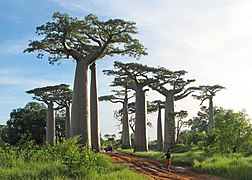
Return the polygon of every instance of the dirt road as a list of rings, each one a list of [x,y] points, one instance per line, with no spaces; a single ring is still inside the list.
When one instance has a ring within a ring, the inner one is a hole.
[[[159,162],[154,161],[138,157],[132,156],[116,151],[109,155],[111,156],[114,163],[120,163],[128,165],[130,169],[134,170],[137,172],[144,174],[150,178],[150,179],[163,180],[215,180],[220,180],[220,178],[214,176],[203,174],[198,174],[196,173],[181,167],[175,166],[171,166],[171,172],[168,172],[165,165]]]

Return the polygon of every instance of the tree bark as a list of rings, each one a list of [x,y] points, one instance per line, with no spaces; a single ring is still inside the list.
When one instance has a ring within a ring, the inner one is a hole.
[[[158,111],[157,127],[157,150],[159,151],[163,150],[163,140],[162,129],[161,114],[161,110],[160,105]]]
[[[207,129],[208,133],[212,128],[212,125],[214,120],[213,115],[214,117],[213,108],[213,99],[211,98],[209,98],[209,105],[208,120],[209,120],[208,123]]]
[[[65,137],[66,139],[70,138],[70,126],[71,122],[70,111],[70,105],[71,104],[67,103],[65,109],[66,107],[66,114],[65,129]]]
[[[96,64],[95,62],[90,66],[91,72],[91,82],[90,99],[90,104],[91,112],[90,110],[91,126],[91,148],[96,151],[99,152],[100,146],[99,129],[98,109],[98,99],[97,86],[96,69]]]
[[[170,92],[166,94],[165,109],[165,124],[164,141],[164,149],[167,150],[174,147],[175,145],[175,119],[173,115],[174,111],[174,93],[172,91],[168,91]]]
[[[126,88],[125,95],[123,105],[123,109],[122,126],[122,149],[130,149],[131,147],[131,143],[129,130],[129,126],[128,111],[128,101],[127,90]]]
[[[55,139],[55,117],[54,113],[53,102],[49,102],[47,110],[46,123],[46,142],[51,145],[54,145]]]
[[[143,87],[140,85],[136,84],[136,103],[135,128],[135,144],[134,151],[148,151],[147,137],[146,132],[146,117],[147,109],[146,105],[145,92],[143,91]]]
[[[82,60],[77,60],[76,63],[77,63],[76,68],[74,83],[73,92],[72,108],[71,115],[72,119],[71,121],[70,136],[72,137],[78,135],[82,136],[81,137],[79,143],[91,147],[90,130],[90,125],[89,108],[88,87],[88,70],[89,66],[88,61]]]

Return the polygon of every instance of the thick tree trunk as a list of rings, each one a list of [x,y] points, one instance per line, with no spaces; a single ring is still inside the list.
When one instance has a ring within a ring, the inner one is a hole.
[[[157,150],[159,151],[163,150],[163,140],[162,129],[161,114],[161,109],[159,106],[158,112],[157,127]]]
[[[98,99],[96,73],[96,64],[95,62],[91,65],[90,70],[91,68],[91,81],[90,98],[90,104],[91,112],[90,110],[91,126],[91,148],[96,151],[99,152],[100,146],[99,129],[98,111]]]
[[[73,91],[73,95],[71,116],[72,118],[71,123],[71,127],[70,136],[72,137],[78,135],[82,136],[79,143],[85,145],[87,144],[90,148],[91,146],[90,131],[90,124],[89,109],[88,88],[88,70],[89,66],[86,60],[80,60],[78,61],[77,62],[74,83]]]
[[[51,145],[54,145],[55,139],[55,118],[53,106],[53,102],[49,102],[47,110],[46,125],[46,142]]]
[[[70,138],[70,126],[71,122],[70,111],[70,105],[71,104],[67,103],[65,109],[66,107],[66,113],[65,128],[65,138],[68,138],[66,139]]]
[[[172,91],[169,91],[166,96],[165,109],[165,121],[164,144],[164,149],[167,150],[174,147],[175,145],[175,119],[173,114],[174,112],[174,95]]]
[[[130,149],[131,147],[131,143],[129,130],[129,126],[128,111],[128,100],[127,91],[126,89],[125,96],[123,104],[123,109],[122,126],[122,149]]]
[[[135,144],[134,151],[148,151],[147,137],[146,132],[146,115],[147,109],[146,104],[145,93],[142,86],[136,85],[136,106],[135,125]]]
[[[213,100],[211,97],[209,100],[209,108],[208,117],[209,118],[208,121],[209,119],[208,123],[207,130],[209,132],[212,128],[213,120],[214,122],[214,119],[213,115],[214,117],[213,108]]]

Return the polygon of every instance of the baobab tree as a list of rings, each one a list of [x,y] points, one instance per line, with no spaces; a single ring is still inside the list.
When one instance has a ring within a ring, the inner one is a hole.
[[[128,55],[135,58],[138,58],[142,55],[147,55],[146,50],[137,39],[136,39],[131,36],[138,33],[134,22],[126,21],[119,19],[110,19],[106,21],[102,21],[92,14],[85,16],[83,20],[71,17],[67,14],[63,14],[56,12],[53,16],[53,21],[39,27],[37,27],[36,33],[44,37],[40,40],[30,41],[29,46],[24,52],[38,52],[38,58],[42,58],[45,53],[49,54],[48,59],[49,63],[53,64],[63,59],[74,59],[76,62],[76,68],[74,81],[73,94],[72,107],[71,136],[81,135],[80,143],[84,144],[88,143],[88,146],[91,146],[90,131],[89,127],[90,123],[89,101],[88,90],[88,71],[90,65],[107,55],[112,56],[117,54],[124,55]]]
[[[178,112],[174,112],[174,118],[177,119],[176,134],[176,145],[179,141],[179,140],[181,129],[181,128],[188,123],[185,121],[184,122],[184,117],[185,119],[188,115],[188,112],[183,110],[182,110]]]
[[[212,128],[212,125],[214,121],[214,111],[213,98],[216,94],[218,92],[223,89],[225,89],[225,87],[218,85],[208,86],[210,85],[202,85],[198,87],[199,95],[191,95],[202,102],[199,104],[202,105],[205,100],[209,100],[208,115],[208,122],[207,129],[208,133]]]
[[[150,102],[150,110],[151,108],[153,112],[158,111],[157,124],[157,150],[159,151],[163,150],[163,131],[161,117],[161,109],[165,108],[165,102],[158,100],[154,100],[156,101]]]
[[[136,105],[135,122],[135,143],[134,150],[137,151],[147,151],[148,149],[146,130],[146,124],[147,126],[146,119],[147,110],[146,99],[146,94],[145,94],[148,89],[144,89],[148,84],[147,80],[140,77],[140,72],[139,68],[141,68],[141,73],[143,74],[148,73],[148,67],[146,66],[139,66],[139,64],[133,63],[129,63],[125,64],[118,61],[114,62],[114,70],[104,70],[103,72],[108,75],[115,75],[117,79],[124,78],[129,78],[131,79],[133,83],[129,84],[127,88],[134,90],[136,99],[135,101]]]
[[[69,92],[70,92],[68,88],[69,86],[65,84],[59,84],[61,85],[49,86],[38,88],[33,89],[25,92],[29,94],[34,94],[34,95],[33,99],[46,103],[48,107],[47,106],[46,125],[46,141],[51,145],[53,145],[55,140],[55,115],[54,110],[58,110],[62,108],[63,108],[63,103],[59,103],[65,100],[69,99]],[[55,109],[54,106],[54,102],[55,102],[57,101],[58,106]]]
[[[173,115],[174,111],[174,103],[176,100],[180,100],[186,97],[196,89],[193,87],[185,87],[196,80],[189,80],[191,79],[186,80],[182,78],[187,72],[183,70],[179,71],[171,71],[163,67],[159,67],[157,68],[135,63],[131,63],[125,64],[119,62],[115,62],[114,67],[120,69],[116,73],[114,70],[108,71],[107,70],[107,74],[117,74],[119,78],[126,75],[134,81],[136,86],[136,97],[143,97],[143,87],[148,86],[157,91],[161,94],[165,96],[166,100],[165,101],[165,113],[164,146],[165,150],[169,149],[175,146],[175,120]],[[146,110],[141,109],[139,108],[140,112],[136,112],[136,126],[137,124],[137,114],[142,114],[140,113],[146,114]],[[140,103],[140,107],[142,107],[143,100],[139,98],[139,101],[136,100],[136,108],[138,103]],[[169,84],[169,87],[164,86]]]
[[[70,106],[72,102],[72,95],[73,93],[71,89],[69,89],[69,85],[61,84],[59,88],[61,89],[60,93],[56,94],[55,95],[55,102],[58,106],[58,109],[65,108],[66,117],[65,122],[65,138],[70,138],[70,133],[71,119]],[[57,94],[57,98],[56,96]]]
[[[134,134],[135,132],[135,118],[136,108],[136,104],[135,102],[131,102],[129,103],[128,104],[128,115],[130,115],[129,120],[129,126]],[[122,120],[121,121],[123,114],[123,108],[119,110],[115,110],[114,113],[114,117],[121,122]],[[148,101],[147,102],[147,113],[153,113],[155,111],[151,105],[150,105]],[[152,123],[149,121],[147,121],[147,126],[152,127],[153,127]]]
[[[187,72],[183,70],[177,71],[172,71],[167,69],[163,67],[157,67],[159,68],[154,68],[150,69],[152,72],[152,77],[150,78],[144,74],[140,74],[148,80],[148,86],[155,90],[164,96],[165,96],[165,116],[164,143],[164,149],[166,150],[174,147],[175,145],[175,120],[173,115],[174,111],[174,102],[178,100],[180,100],[186,97],[196,89],[193,87],[185,87],[196,80],[188,80],[190,79],[185,80],[182,76],[184,76]],[[169,85],[168,87],[165,85]]]
[[[94,150],[95,148],[96,152],[99,152],[100,146],[99,128],[98,109],[98,92],[97,87],[96,68],[96,62],[94,62],[90,67],[91,71],[91,75],[90,100],[90,110],[91,110],[90,114],[90,118],[91,122],[90,121],[91,129],[91,149]]]
[[[122,119],[121,124],[122,122],[122,149],[130,149],[131,147],[130,135],[129,128],[128,110],[128,100],[134,96],[132,96],[128,97],[128,90],[127,85],[126,85],[124,90],[115,90],[111,91],[114,92],[114,95],[110,95],[102,96],[99,97],[99,101],[109,101],[113,103],[121,103],[123,106],[123,110]],[[115,85],[115,82],[114,83]]]

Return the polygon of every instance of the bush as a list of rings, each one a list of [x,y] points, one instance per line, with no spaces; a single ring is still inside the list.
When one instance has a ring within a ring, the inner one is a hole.
[[[28,142],[24,145],[20,146],[11,146],[8,144],[3,144],[0,148],[0,179],[93,179],[138,179],[144,179],[143,177],[129,171],[125,165],[114,165],[109,157],[97,153],[91,152],[88,148],[78,145],[79,137],[75,137],[54,146],[48,145],[44,147],[35,145],[33,142]]]

